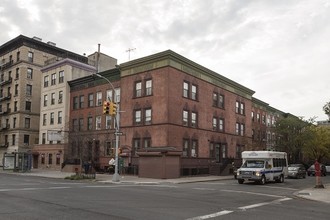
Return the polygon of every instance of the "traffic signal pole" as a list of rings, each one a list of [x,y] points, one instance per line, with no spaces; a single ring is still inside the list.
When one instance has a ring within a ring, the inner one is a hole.
[[[97,73],[93,74],[101,78],[102,78],[107,81],[113,90],[114,92],[114,102],[113,104],[112,100],[107,100],[110,101],[110,105],[112,105],[112,109],[113,111],[110,110],[110,106],[108,104],[107,107],[107,111],[108,109],[110,115],[115,114],[115,135],[116,139],[115,154],[115,172],[113,175],[112,181],[115,182],[119,182],[120,180],[120,176],[118,172],[119,161],[118,157],[119,147],[119,135],[120,129],[119,125],[120,123],[119,106],[117,102],[117,96],[116,91],[113,85],[110,80],[103,76]],[[113,110],[114,104],[115,106],[115,110]]]
[[[115,119],[116,124],[115,133],[116,140],[115,157],[115,173],[113,175],[112,181],[115,182],[119,182],[120,180],[120,176],[118,170],[119,160],[118,156],[119,150],[118,148],[119,144],[119,135],[120,129],[119,125],[120,120],[119,107],[117,104],[116,118]]]

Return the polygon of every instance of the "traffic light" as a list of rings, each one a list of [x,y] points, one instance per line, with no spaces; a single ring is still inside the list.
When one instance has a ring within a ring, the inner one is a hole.
[[[116,115],[117,111],[117,104],[116,104],[112,102],[110,102],[110,113],[109,114],[113,116]]]
[[[111,103],[107,101],[104,101],[103,104],[103,114],[109,114],[110,112],[110,107]]]

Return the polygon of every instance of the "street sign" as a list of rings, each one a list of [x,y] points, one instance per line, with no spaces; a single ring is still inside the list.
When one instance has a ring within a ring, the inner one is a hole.
[[[123,132],[115,132],[115,135],[122,136],[123,134]]]

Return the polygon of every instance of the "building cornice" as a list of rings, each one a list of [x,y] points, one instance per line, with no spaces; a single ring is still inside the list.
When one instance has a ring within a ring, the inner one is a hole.
[[[24,46],[29,47],[29,48],[38,50],[61,57],[65,57],[77,60],[84,63],[88,63],[88,58],[84,56],[65,50],[55,46],[54,45],[43,42],[42,41],[27,37],[23,35],[19,35],[19,36],[7,42],[0,46],[0,56],[2,56],[22,46]]]
[[[41,69],[41,73],[42,71],[43,73],[48,71],[65,65],[69,65],[80,69],[92,72],[96,72],[96,67],[83,63],[67,58],[63,59],[60,59],[60,60],[56,62],[46,66]]]
[[[255,92],[254,91],[231,80],[219,74],[196,63],[170,50],[168,50],[124,63],[120,64],[121,72],[121,76],[123,77],[136,74],[141,72],[148,71],[159,68],[169,66],[177,69],[188,74],[200,79],[208,82],[232,92],[240,95],[250,99]]]
[[[104,79],[99,77],[92,74],[91,75],[72,80],[68,82],[71,91],[74,91],[87,88],[90,87],[94,87],[100,85],[107,84],[108,82]],[[120,73],[119,69],[115,68],[113,69],[108,70],[98,73],[98,74],[110,80],[110,82],[115,82],[120,80]]]

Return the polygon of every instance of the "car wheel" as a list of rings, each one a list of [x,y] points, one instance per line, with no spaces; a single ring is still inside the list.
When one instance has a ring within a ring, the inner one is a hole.
[[[306,178],[306,174],[303,174],[303,178],[305,179]]]
[[[261,180],[260,181],[261,186],[262,185],[266,184],[266,180],[265,176],[262,176]]]
[[[284,177],[285,176],[281,175],[279,181],[281,183],[285,182],[284,181]]]
[[[238,179],[238,183],[241,184],[245,183],[244,182],[244,179]]]

